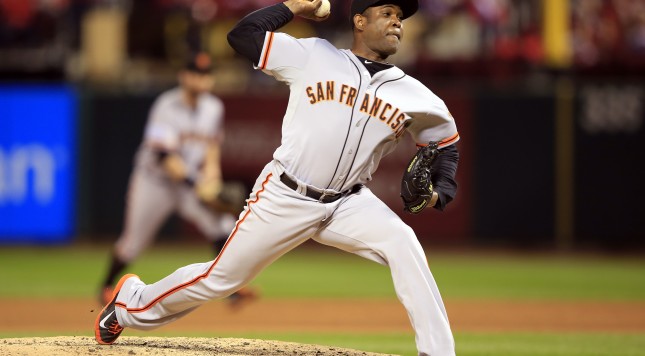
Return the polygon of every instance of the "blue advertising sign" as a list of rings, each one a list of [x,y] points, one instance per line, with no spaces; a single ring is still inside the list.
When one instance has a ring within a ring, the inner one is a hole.
[[[14,244],[35,243],[54,244],[69,242],[75,231],[75,189],[76,163],[76,119],[77,102],[75,90],[67,86],[39,86],[17,85],[15,86],[0,86],[0,244]]]

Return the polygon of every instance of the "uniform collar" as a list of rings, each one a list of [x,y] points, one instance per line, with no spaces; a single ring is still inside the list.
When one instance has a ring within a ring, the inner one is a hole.
[[[369,73],[364,64],[357,57],[351,50],[347,49],[340,50],[347,55],[347,56],[359,69],[362,75],[365,76],[366,74],[370,77],[372,82],[375,81],[383,82],[400,78],[406,74],[402,70],[394,65],[390,68],[378,72],[372,77]]]

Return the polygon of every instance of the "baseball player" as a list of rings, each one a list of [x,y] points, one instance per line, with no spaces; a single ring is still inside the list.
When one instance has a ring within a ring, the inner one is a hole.
[[[222,186],[220,166],[220,145],[223,139],[223,127],[224,107],[221,101],[209,92],[214,82],[211,72],[211,62],[207,54],[199,53],[191,59],[178,75],[179,86],[161,94],[154,103],[150,112],[143,139],[135,158],[135,166],[130,178],[126,209],[124,229],[113,249],[109,268],[101,289],[99,298],[102,305],[108,303],[112,297],[114,280],[152,241],[163,222],[174,212],[195,224],[213,244],[216,254],[220,251],[235,223],[235,217],[243,207],[243,197],[239,205],[239,210],[233,214],[225,209],[211,208],[218,200]],[[255,292],[249,288],[233,295],[230,300],[233,306],[239,306],[241,301],[247,301],[255,297]]]
[[[96,318],[94,335],[100,344],[113,344],[124,328],[151,329],[175,321],[209,300],[225,297],[248,283],[263,269],[281,256],[309,239],[353,253],[389,267],[397,295],[407,311],[416,334],[418,355],[455,356],[454,343],[445,307],[421,246],[412,229],[366,187],[383,156],[391,152],[406,131],[421,146],[407,166],[401,183],[405,209],[416,214],[430,206],[442,211],[455,195],[458,155],[455,145],[459,138],[455,122],[443,101],[422,84],[387,62],[387,58],[396,52],[404,35],[403,20],[418,11],[418,0],[353,0],[351,4],[352,49],[338,49],[321,38],[298,39],[276,31],[297,16],[315,20],[325,20],[314,15],[322,0],[289,0],[252,13],[240,21],[228,35],[229,42],[236,51],[253,62],[255,67],[289,86],[290,98],[283,120],[281,145],[260,174],[240,216],[222,251],[214,261],[186,266],[153,284],[146,284],[133,274],[122,277],[111,300]]]

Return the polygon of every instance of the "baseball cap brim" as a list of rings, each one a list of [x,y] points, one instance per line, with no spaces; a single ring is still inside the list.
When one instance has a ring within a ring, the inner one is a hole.
[[[355,14],[362,14],[367,8],[376,6],[380,6],[390,4],[399,6],[401,9],[403,14],[402,18],[405,19],[413,15],[417,12],[419,7],[418,0],[353,0],[351,6],[350,20],[353,24],[353,18]]]

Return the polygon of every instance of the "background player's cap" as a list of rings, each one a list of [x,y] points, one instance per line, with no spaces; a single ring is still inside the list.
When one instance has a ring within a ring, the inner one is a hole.
[[[418,0],[353,0],[351,4],[350,21],[353,27],[353,18],[355,14],[362,14],[367,8],[375,6],[379,6],[383,5],[388,4],[398,5],[401,9],[403,13],[403,19],[407,18],[411,16],[417,12],[419,6],[418,4]]]
[[[203,74],[210,74],[212,71],[212,62],[211,58],[207,53],[203,52],[197,52],[196,54],[192,55],[186,63],[184,69],[186,70],[195,72]]]

